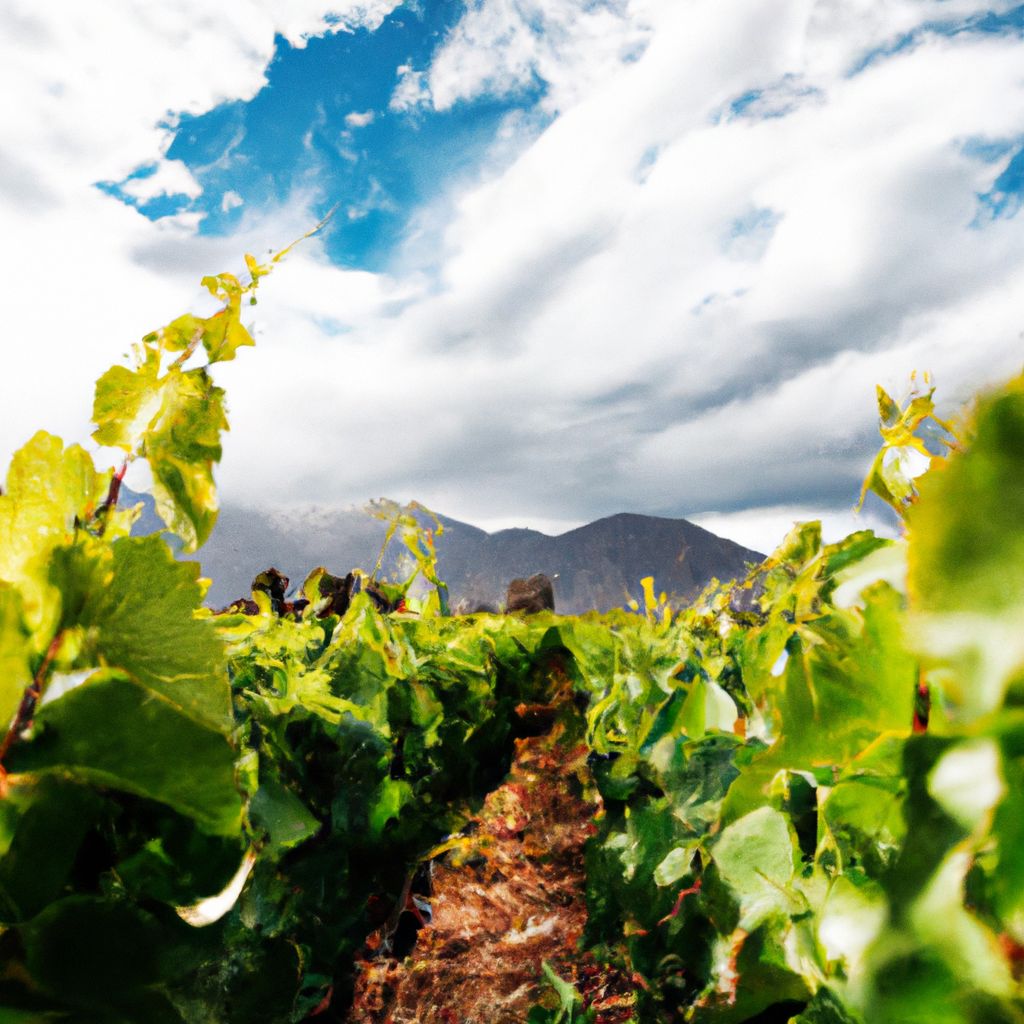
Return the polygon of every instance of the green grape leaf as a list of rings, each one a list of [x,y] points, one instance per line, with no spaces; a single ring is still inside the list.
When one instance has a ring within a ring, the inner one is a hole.
[[[31,662],[33,651],[32,637],[24,622],[21,595],[11,585],[0,583],[0,736],[4,733],[15,714],[25,689],[31,684],[33,677]]]
[[[901,411],[898,405],[881,386],[876,386],[876,394],[880,423],[884,428],[893,428],[899,420]]]
[[[207,327],[208,320],[191,314],[184,314],[153,334],[165,351],[174,352],[186,351],[201,338]]]
[[[857,972],[866,951],[879,935],[886,924],[888,908],[880,886],[856,872],[852,875],[839,874],[828,887],[818,909],[817,924],[819,941],[828,960],[842,962],[844,971],[848,976]]]
[[[174,926],[131,904],[89,895],[75,895],[53,904],[29,924],[20,929],[25,948],[26,966],[34,982],[44,990],[74,1005],[100,1008],[116,1006],[122,994],[158,983],[165,973],[162,950]]]
[[[71,540],[78,525],[90,521],[106,492],[110,478],[109,473],[96,473],[90,455],[76,444],[65,449],[59,438],[41,431],[14,455],[7,476],[5,493],[0,494],[0,580],[16,585],[21,593],[24,619],[29,629],[46,634],[59,612],[58,598],[47,578],[47,560],[52,549]]]
[[[6,809],[16,814],[10,841],[0,859],[0,920],[8,923],[28,920],[61,894],[86,832],[98,816],[103,801],[92,789],[57,776],[45,776],[10,787]]]
[[[557,1006],[549,1010],[539,1006],[533,1008],[528,1017],[528,1024],[584,1024],[594,1018],[594,1012],[585,1012],[583,998],[574,986],[560,977],[547,961],[543,961],[542,966],[544,978],[552,988],[557,999]]]
[[[412,786],[406,781],[387,778],[382,781],[370,808],[369,823],[372,834],[377,838],[382,835],[388,822],[399,818],[401,811],[413,798]]]
[[[674,847],[655,868],[652,876],[655,884],[661,887],[672,885],[691,871],[693,858],[697,848],[697,843],[684,846]]]
[[[223,404],[223,390],[215,386],[205,368],[187,371],[172,369],[164,378],[160,408],[144,434],[144,448],[153,476],[153,493],[157,511],[172,532],[182,538],[186,551],[193,551],[206,541],[216,521],[218,506],[213,477],[213,465],[221,459],[220,434],[228,427]]]
[[[727,938],[733,960],[718,988],[699,1000],[692,1018],[695,1024],[746,1024],[753,1021],[785,1021],[809,1000],[811,984],[816,980],[806,959],[795,952],[799,947],[806,944],[806,922],[794,923],[787,914],[778,912],[768,915],[748,933],[742,928]]]
[[[908,733],[912,724],[914,691],[917,680],[917,662],[907,650],[903,634],[903,598],[886,583],[878,583],[863,592],[864,609],[836,610],[801,629],[790,641],[785,669],[766,692],[773,707],[778,741],[767,757],[775,764],[802,768],[845,764],[885,732]]]
[[[221,459],[221,432],[227,428],[222,389],[215,386],[205,368],[182,371],[177,365],[159,377],[159,360],[154,355],[137,370],[114,366],[97,381],[93,418],[98,427],[92,436],[97,442],[144,454],[148,459],[153,479],[152,488],[157,511],[170,530],[183,539],[186,551],[192,551],[205,542],[217,518],[217,502],[211,467]]]
[[[60,439],[40,430],[27,444],[15,453],[8,471],[4,493],[0,494],[0,579],[15,583],[24,579],[27,565],[55,545],[63,542],[73,534],[77,522],[84,523],[90,519],[104,496],[110,479],[109,474],[96,473],[90,456],[76,444],[65,449]]]
[[[782,541],[776,551],[772,553],[762,568],[769,568],[778,565],[791,566],[798,570],[813,561],[821,550],[822,542],[821,521],[813,520],[796,524]]]
[[[903,774],[906,781],[906,796],[903,805],[908,841],[904,843],[892,868],[882,878],[894,909],[901,912],[912,905],[926,887],[948,853],[969,836],[969,830],[947,812],[931,793],[930,776],[944,754],[954,745],[956,741],[927,734],[911,736],[903,745]]]
[[[993,931],[964,905],[964,881],[971,864],[970,851],[956,848],[948,854],[911,909],[909,920],[918,941],[942,955],[951,969],[957,972],[961,984],[1009,998],[1016,988],[1009,965]]]
[[[954,717],[968,722],[991,712],[1000,705],[1009,685],[1024,672],[1024,503],[1024,380],[1022,376],[1000,391],[978,401],[975,439],[965,451],[953,454],[919,482],[920,500],[908,511],[910,595],[915,635],[920,651],[953,670],[941,675],[944,698]]]
[[[880,422],[879,428],[883,441],[864,481],[857,508],[861,508],[869,489],[902,515],[915,499],[917,494],[915,478],[909,467],[913,465],[912,456],[933,457],[919,431],[930,425],[934,425],[950,437],[955,437],[952,425],[935,416],[934,388],[923,394],[914,394],[903,409],[879,386],[877,390]]]
[[[746,815],[723,830],[710,851],[721,877],[737,897],[741,910],[740,926],[749,932],[769,915],[777,911],[790,912],[796,905],[796,897],[790,888],[796,864],[796,844],[785,815],[771,807],[764,806]]]
[[[120,668],[182,712],[204,725],[227,733],[233,725],[223,646],[211,621],[194,617],[202,596],[198,581],[198,563],[177,561],[159,536],[121,539],[110,546],[88,541],[55,552],[51,578],[64,592],[63,629],[78,628],[82,634],[82,648],[74,667],[87,667],[100,663]]]
[[[296,795],[277,781],[271,779],[262,783],[250,802],[249,817],[254,826],[265,831],[268,837],[268,853],[275,858],[280,857],[285,852],[298,846],[316,834],[320,829],[320,823]]]
[[[903,1024],[981,1024],[990,1020],[1002,1022],[1013,1019],[1000,1016],[987,1016],[979,1000],[965,997],[964,989],[955,971],[932,950],[909,947],[904,937],[892,932],[873,952],[871,967],[872,988],[866,994],[863,1017],[866,1022],[882,1021]]]
[[[998,866],[992,877],[993,898],[999,914],[1016,942],[1024,944],[1024,727],[1018,722],[1002,736],[1003,768],[1005,776],[1006,790],[995,811],[991,832],[998,842]]]
[[[876,536],[872,530],[861,530],[851,534],[836,543],[825,546],[823,553],[825,557],[825,575],[832,577],[849,570],[858,563],[863,561],[880,549],[892,546],[894,542],[888,539]]]
[[[855,864],[861,865],[874,877],[878,877],[891,866],[905,839],[906,829],[903,807],[906,786],[902,770],[903,739],[888,733],[869,747],[850,763],[831,787],[820,791],[818,850],[818,862],[842,871]]]
[[[134,370],[121,366],[112,366],[96,382],[92,418],[97,427],[92,436],[97,443],[120,448],[127,452],[134,451],[160,409],[164,381],[159,375],[159,358],[147,349],[147,358],[139,368]]]
[[[147,803],[144,807],[134,804],[136,811],[131,822],[122,817],[119,823],[117,875],[124,892],[137,900],[156,900],[174,908],[179,917],[193,925],[210,908],[202,906],[206,899],[219,896],[246,865],[246,845],[242,836],[211,835],[201,830],[193,820],[161,805]]]
[[[228,273],[204,277],[201,283],[210,293],[224,302],[225,307],[203,322],[202,340],[210,364],[234,359],[238,348],[255,344],[249,332],[240,322],[242,296],[251,289],[259,277],[253,276],[253,283],[247,287],[243,287],[236,276]]]
[[[194,721],[168,700],[118,670],[106,668],[37,712],[34,737],[11,748],[6,765],[12,776],[27,773],[55,772],[157,800],[194,819],[205,830],[213,834],[236,835],[241,826],[241,801],[234,782],[234,753],[225,736]]]

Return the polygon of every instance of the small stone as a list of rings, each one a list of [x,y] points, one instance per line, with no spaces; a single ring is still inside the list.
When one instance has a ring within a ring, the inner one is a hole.
[[[519,578],[513,579],[509,585],[506,598],[506,612],[518,612],[533,613],[548,610],[553,612],[555,607],[552,580],[544,574],[538,572],[527,579]]]

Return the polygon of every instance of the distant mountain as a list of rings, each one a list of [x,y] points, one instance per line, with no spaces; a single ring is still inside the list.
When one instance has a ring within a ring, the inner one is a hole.
[[[624,513],[604,518],[554,537],[529,529],[506,530],[491,534],[453,522],[448,548],[442,547],[449,536],[448,525],[439,545],[439,566],[456,600],[460,598],[470,604],[502,601],[509,579],[542,571],[554,580],[556,611],[572,614],[623,606],[630,594],[640,599],[640,580],[647,575],[654,576],[656,588],[684,601],[694,596],[714,577],[725,580],[746,574],[746,563],[763,561],[764,556],[715,535],[683,519],[671,519]]]
[[[554,580],[556,611],[572,614],[624,606],[628,595],[641,597],[639,580],[653,575],[656,589],[683,601],[697,595],[712,578],[726,580],[746,574],[746,564],[761,562],[764,556],[683,520],[624,513],[604,518],[554,537],[529,529],[510,529],[493,533],[441,516],[444,532],[436,541],[440,576],[448,583],[452,607],[501,606],[509,580],[542,571]],[[359,510],[298,510],[288,513],[230,506],[223,508],[213,535],[198,555],[205,575],[213,580],[206,603],[217,608],[248,594],[253,576],[273,565],[299,585],[311,569],[321,565],[340,575],[355,567],[371,571],[377,559],[387,525]],[[393,542],[384,563],[385,575],[398,572],[403,550],[400,542]],[[150,499],[141,496],[147,503],[142,528],[147,531],[157,526]]]

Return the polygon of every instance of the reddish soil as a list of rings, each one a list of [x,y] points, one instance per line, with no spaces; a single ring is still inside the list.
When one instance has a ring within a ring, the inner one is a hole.
[[[481,811],[460,835],[441,846],[429,866],[429,893],[417,897],[414,886],[405,906],[426,923],[418,932],[411,954],[402,961],[388,955],[391,923],[369,938],[365,959],[360,962],[349,1024],[521,1024],[538,1000],[552,1001],[551,988],[542,983],[542,963],[547,960],[562,977],[576,985],[596,1014],[596,1024],[621,1024],[632,1019],[633,988],[620,972],[598,965],[576,949],[586,921],[584,845],[595,830],[592,820],[599,807],[583,798],[581,780],[586,778],[585,748],[566,745],[562,726],[556,723],[549,734],[517,741],[514,763],[504,784],[489,794]]]

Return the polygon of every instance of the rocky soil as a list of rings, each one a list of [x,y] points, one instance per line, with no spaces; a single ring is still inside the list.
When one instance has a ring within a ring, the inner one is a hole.
[[[564,726],[556,721],[545,734],[518,740],[512,768],[504,784],[488,795],[483,807],[462,832],[437,848],[411,880],[403,903],[379,931],[370,936],[359,967],[355,998],[348,1020],[353,1024],[522,1024],[539,999],[556,1006],[551,988],[541,980],[544,961],[579,989],[598,1024],[619,1024],[631,1020],[635,994],[628,978],[581,955],[576,947],[586,923],[584,852],[599,806],[587,799],[585,747],[568,742]],[[523,716],[553,719],[541,709],[520,709]]]

